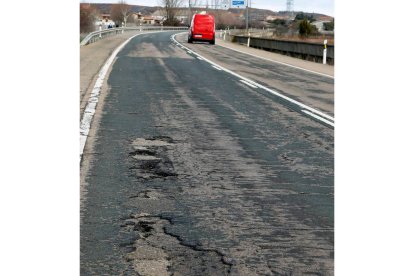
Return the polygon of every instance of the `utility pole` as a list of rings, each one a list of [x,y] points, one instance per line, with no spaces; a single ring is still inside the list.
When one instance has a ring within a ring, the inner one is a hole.
[[[188,24],[190,27],[191,22],[190,24],[191,20],[191,17],[190,19],[191,15],[191,0],[188,0],[189,5],[188,3],[189,8],[188,19]]]
[[[288,14],[290,17],[289,19],[293,20],[293,14],[294,4],[294,0],[287,0],[286,3],[286,10]]]
[[[246,19],[246,31],[248,31],[249,25],[248,27],[249,17],[248,11],[249,5],[249,0],[245,0],[247,1],[246,8],[246,13],[245,11],[246,15],[245,17]]]

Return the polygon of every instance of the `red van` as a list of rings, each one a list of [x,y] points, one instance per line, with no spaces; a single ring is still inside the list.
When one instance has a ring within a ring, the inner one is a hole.
[[[214,17],[213,15],[205,14],[195,14],[192,19],[191,22],[188,35],[188,43],[192,43],[194,41],[207,41],[211,44],[215,44],[215,22]]]

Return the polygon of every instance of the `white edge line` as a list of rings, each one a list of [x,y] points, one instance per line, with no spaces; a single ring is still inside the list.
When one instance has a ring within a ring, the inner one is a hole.
[[[273,60],[259,56],[254,55],[243,51],[234,49],[229,47],[217,44],[219,46],[225,48],[241,53],[255,57],[272,62],[280,64],[297,69],[309,72],[315,74],[330,78],[334,79],[334,76],[333,76],[318,72],[303,68],[286,63],[278,61]]]
[[[249,86],[253,88],[259,88],[254,85],[244,80],[240,80],[240,82],[244,83]]]
[[[204,60],[230,74],[246,81],[275,95],[288,101],[312,112],[328,119],[334,122],[334,118],[328,115],[323,113],[320,111],[308,106],[277,92],[262,85],[242,76],[217,64],[201,55],[197,54],[197,55],[202,57],[205,59]],[[173,35],[172,34],[173,39],[178,43],[179,43],[175,38],[176,35],[182,34],[183,33],[178,33]],[[185,49],[189,50],[187,47],[183,46]]]
[[[222,69],[214,65],[212,65],[212,67],[220,71],[222,71]]]
[[[197,59],[202,60],[204,59],[200,57],[198,56],[197,55]]]
[[[154,32],[146,32],[144,33],[140,33],[133,36],[129,38],[116,48],[112,53],[100,70],[96,81],[86,107],[84,111],[82,119],[80,125],[80,158],[82,158],[83,153],[86,143],[89,132],[97,104],[99,100],[99,97],[102,85],[110,66],[114,60],[117,55],[130,40],[137,36],[147,34],[156,33]]]
[[[333,127],[334,127],[334,123],[323,118],[310,112],[307,110],[301,110],[302,112],[307,114],[315,118],[316,119],[317,119],[330,125]]]

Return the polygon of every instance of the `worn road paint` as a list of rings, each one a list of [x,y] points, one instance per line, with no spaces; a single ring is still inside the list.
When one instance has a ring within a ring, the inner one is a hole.
[[[220,71],[222,71],[222,69],[220,69],[220,68],[213,65],[212,66],[212,67]]]
[[[320,111],[306,105],[288,97],[274,90],[268,88],[260,84],[240,75],[228,69],[221,66],[216,63],[197,53],[197,55],[201,57],[207,62],[217,67],[230,74],[248,82],[254,85],[267,91],[272,94],[277,96],[287,101],[311,112],[318,115],[316,119],[320,118],[324,120],[320,120],[320,121],[325,122],[325,118],[333,122],[334,122],[334,118]],[[180,43],[182,46],[182,44],[175,39],[176,36],[183,33],[180,33],[172,35],[172,37],[176,43]],[[184,46],[183,46],[186,51],[190,50],[190,49]],[[328,125],[334,126],[332,122]]]
[[[323,118],[317,115],[313,114],[314,113],[307,111],[309,110],[301,110],[302,112],[311,116],[316,119],[326,123],[327,124],[332,126],[333,127],[334,127],[334,123]]]
[[[241,80],[239,81],[253,88],[258,88],[258,87],[244,80]]]

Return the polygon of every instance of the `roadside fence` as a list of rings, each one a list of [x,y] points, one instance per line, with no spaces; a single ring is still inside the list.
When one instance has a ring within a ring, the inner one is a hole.
[[[235,31],[228,30],[226,31],[220,32],[220,37],[224,40],[256,48],[274,52],[320,63],[324,63],[324,54],[325,52],[326,63],[332,65],[334,64],[334,45],[327,45],[323,42],[319,43],[299,41],[283,40],[273,39],[275,38],[257,37],[251,34],[255,32],[248,34],[234,34]]]
[[[80,45],[83,46],[88,44],[93,43],[106,37],[118,34],[122,34],[126,31],[157,31],[178,30],[188,30],[188,27],[179,27],[157,26],[138,26],[136,27],[130,27],[112,28],[99,31],[92,32],[87,35],[81,42]]]

